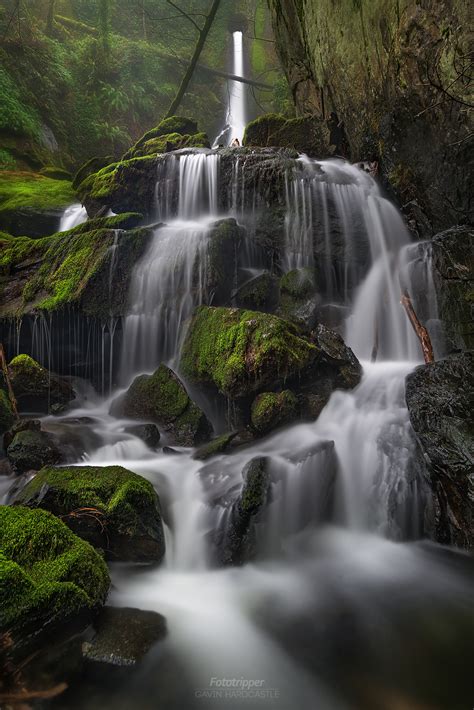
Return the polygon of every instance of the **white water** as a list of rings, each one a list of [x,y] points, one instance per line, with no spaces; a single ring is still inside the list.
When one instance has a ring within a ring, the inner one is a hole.
[[[224,139],[229,146],[236,139],[242,144],[245,128],[247,122],[246,113],[246,100],[245,85],[241,82],[232,79],[229,83],[228,107],[225,127],[215,140],[214,147],[217,147]],[[232,33],[233,53],[232,73],[236,76],[244,77],[244,59],[243,36],[242,32],[238,31]]]
[[[66,231],[83,223],[88,219],[87,210],[79,203],[70,206],[65,209],[60,221],[59,230],[61,232]]]

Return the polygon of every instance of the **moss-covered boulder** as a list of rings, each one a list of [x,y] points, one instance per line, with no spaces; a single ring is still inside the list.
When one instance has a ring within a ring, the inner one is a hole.
[[[240,248],[245,235],[245,229],[237,224],[236,220],[228,217],[213,224],[210,230],[208,240],[206,278],[206,288],[209,301],[216,305],[226,305],[230,304],[237,266],[237,260]]]
[[[12,633],[14,640],[21,643],[29,634],[37,636],[75,621],[80,617],[85,621],[89,620],[93,612],[105,602],[110,583],[107,567],[99,554],[85,541],[74,535],[64,523],[46,511],[20,507],[0,506],[0,631]]]
[[[15,471],[19,474],[33,470],[37,471],[45,465],[61,463],[62,455],[53,437],[46,432],[41,430],[38,423],[38,427],[21,429],[15,433],[11,442],[6,450],[7,456]]]
[[[418,367],[406,378],[406,398],[410,419],[421,446],[433,493],[434,507],[434,523],[432,533],[439,542],[470,548],[474,547],[474,417],[472,404],[474,397],[474,389],[472,375],[474,363],[474,352],[468,351],[431,364]]]
[[[197,122],[189,118],[177,116],[172,116],[163,120],[155,127],[146,132],[123,157],[124,160],[140,155],[147,154],[147,145],[154,144],[165,148],[165,150],[156,150],[153,152],[167,152],[166,147],[167,141],[171,144],[176,143],[183,138],[192,140],[192,137],[199,136],[198,141],[203,141],[203,136],[208,145],[196,146],[197,147],[210,147],[206,134],[199,133]],[[170,147],[169,150],[173,150],[176,148]],[[148,154],[151,152],[148,147]],[[183,145],[178,147],[188,147]]]
[[[71,182],[72,176],[70,172],[62,168],[55,166],[46,166],[39,171],[39,174],[53,179],[60,180],[66,180]]]
[[[32,238],[38,238],[56,232],[59,226],[60,218],[65,207],[77,200],[69,180],[57,179],[35,173],[6,171],[0,171],[0,229],[15,236],[26,235]]]
[[[145,562],[160,562],[164,555],[165,545],[159,500],[152,484],[142,477],[119,466],[103,467],[82,466],[66,468],[45,467],[31,480],[15,499],[15,504],[42,508],[60,517],[73,532],[96,547],[104,550],[107,558],[113,560]]]
[[[290,390],[285,390],[281,392],[268,392],[262,393],[256,397],[252,404],[251,411],[251,423],[253,428],[260,434],[265,434],[271,430],[294,421],[298,417],[299,411],[298,400],[294,393]]]
[[[252,278],[243,284],[237,291],[234,298],[235,305],[241,308],[266,312],[272,312],[277,308],[279,301],[280,291],[277,277],[268,271],[264,272]]]
[[[141,145],[134,149],[130,157],[138,157],[148,155],[158,155],[186,148],[205,148],[209,149],[211,146],[206,133],[197,133],[193,135],[182,135],[178,133],[171,133],[149,139],[142,143]]]
[[[329,142],[329,133],[326,123],[320,117],[313,115],[303,116],[296,118],[288,118],[279,114],[265,114],[249,123],[246,128],[243,141],[243,145],[247,147],[269,147],[274,146],[292,148],[301,153],[305,153],[311,156],[321,158],[327,157],[331,154]]]
[[[80,167],[75,174],[72,183],[72,187],[76,190],[86,177],[91,174],[114,162],[114,157],[110,155],[106,156],[95,156],[89,159],[84,163]]]
[[[180,367],[184,375],[192,381],[205,385],[212,385],[221,393],[230,398],[247,397],[251,394],[292,376],[296,376],[313,363],[318,353],[317,346],[300,336],[297,329],[288,322],[274,316],[253,311],[202,306],[197,309],[190,323],[183,346]]]
[[[48,413],[53,405],[57,410],[58,406],[64,407],[75,398],[75,393],[69,381],[50,372],[28,355],[22,354],[12,359],[8,366],[11,384],[13,388],[20,412],[35,412]]]
[[[29,312],[62,310],[65,306],[77,306],[87,315],[110,317],[110,315],[123,315],[125,311],[129,282],[133,265],[144,252],[153,231],[146,228],[121,231],[118,226],[123,218],[135,220],[138,216],[128,214],[110,218],[112,226],[94,228],[91,220],[71,230],[36,240],[25,237],[14,238],[6,234],[0,234],[0,276],[3,287],[0,316],[16,317]],[[110,288],[111,269],[113,265],[114,289]]]
[[[111,410],[112,415],[155,422],[170,436],[174,443],[184,446],[194,446],[204,442],[209,438],[212,428],[204,413],[190,398],[182,382],[172,370],[162,364],[152,375],[142,375],[134,379],[126,393],[113,403]]]
[[[193,458],[197,460],[206,460],[220,453],[222,453],[228,450],[232,442],[237,437],[238,431],[224,433],[198,448],[196,452],[194,453]]]
[[[0,435],[9,430],[14,422],[14,417],[13,412],[10,401],[7,394],[4,390],[0,389]]]
[[[280,302],[277,314],[284,318],[296,323],[310,331],[315,327],[318,319],[321,298],[316,292],[316,282],[314,270],[307,268],[301,269],[295,269],[283,275],[280,279]]]

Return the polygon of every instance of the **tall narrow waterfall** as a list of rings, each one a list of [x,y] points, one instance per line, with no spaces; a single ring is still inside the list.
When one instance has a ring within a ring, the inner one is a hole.
[[[245,128],[247,122],[246,115],[246,93],[245,86],[241,81],[231,80],[228,86],[228,99],[226,120],[226,124],[223,130],[217,137],[214,143],[214,148],[222,142],[231,145],[234,139],[238,139],[241,145],[244,134]],[[239,30],[232,33],[232,72],[235,76],[244,77],[244,60],[243,33]]]

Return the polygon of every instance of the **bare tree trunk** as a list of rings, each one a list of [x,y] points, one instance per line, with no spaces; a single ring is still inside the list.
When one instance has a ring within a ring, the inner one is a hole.
[[[15,420],[19,421],[19,416],[18,412],[16,399],[14,393],[11,383],[6,359],[3,345],[4,344],[0,343],[0,367],[3,373],[4,378],[6,383],[8,394],[12,410]]]
[[[220,0],[213,0],[211,8],[204,24],[203,28],[199,30],[199,35],[194,52],[188,67],[182,80],[175,98],[164,117],[167,118],[175,114],[182,100],[190,82],[206,40],[220,4]]]
[[[414,331],[420,342],[425,362],[426,364],[434,362],[434,355],[431,340],[428,331],[419,321],[412,304],[409,294],[405,291],[402,295],[401,299],[401,303],[405,309],[406,312]]]
[[[145,4],[145,0],[142,0],[141,2],[142,16],[143,41],[147,41],[147,30],[146,17]]]

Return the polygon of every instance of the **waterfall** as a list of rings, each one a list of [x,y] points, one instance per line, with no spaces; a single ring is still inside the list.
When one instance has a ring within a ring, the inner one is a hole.
[[[77,203],[65,208],[63,215],[61,217],[58,231],[61,232],[71,229],[85,222],[88,218],[87,211],[80,203]]]
[[[149,248],[133,269],[129,294],[129,310],[124,322],[121,364],[121,382],[126,383],[133,374],[153,371],[160,362],[172,362],[179,351],[179,345],[184,335],[183,324],[191,314],[195,306],[203,302],[206,286],[208,234],[210,225],[218,216],[218,181],[219,155],[207,152],[198,152],[172,157],[159,167],[157,187],[155,191],[157,216],[170,222],[155,228]],[[178,186],[178,198],[176,208],[172,196],[172,185]]]
[[[225,127],[216,138],[213,147],[217,147],[224,139],[230,146],[235,138],[242,144],[245,128],[247,122],[246,113],[246,99],[245,86],[241,81],[231,80],[229,83],[227,113]],[[243,33],[239,31],[232,32],[232,72],[235,76],[244,77],[244,62]]]

